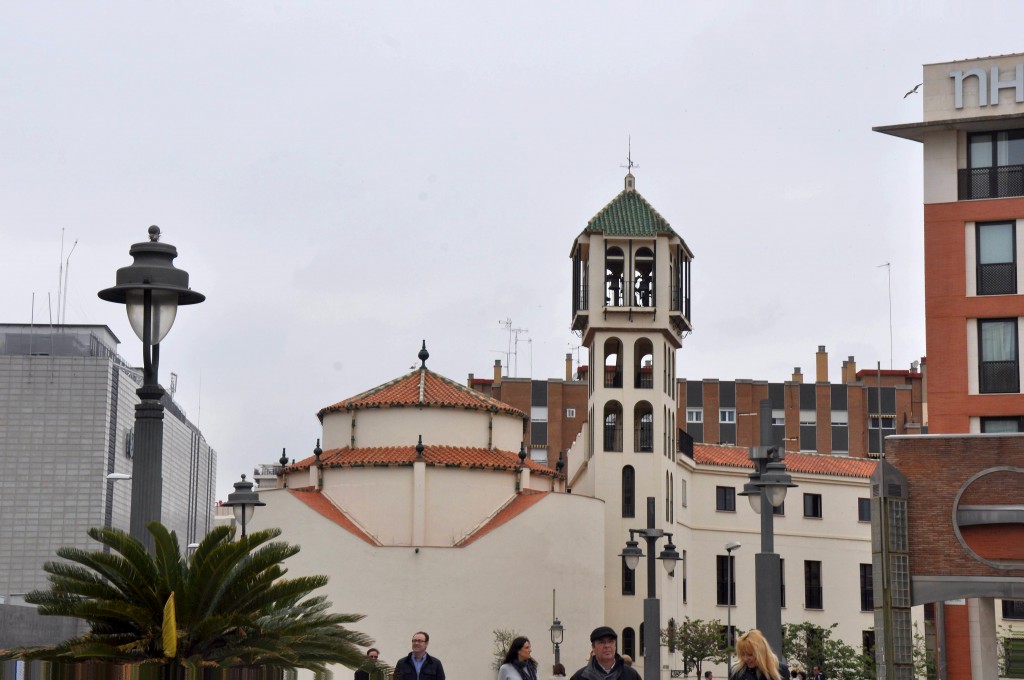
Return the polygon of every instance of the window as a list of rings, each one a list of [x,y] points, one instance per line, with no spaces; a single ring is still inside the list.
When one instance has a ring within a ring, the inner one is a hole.
[[[871,507],[869,498],[858,498],[858,522],[871,522]]]
[[[680,492],[681,506],[685,508],[688,502],[687,499],[687,483],[685,478],[681,480]]]
[[[785,417],[777,417],[773,416],[771,420],[773,426],[785,426]]]
[[[716,486],[716,510],[722,512],[735,512],[735,487]]]
[[[628,655],[633,658],[636,658],[635,649],[636,635],[634,629],[630,627],[623,628],[622,637],[622,654]]]
[[[805,493],[803,494],[804,506],[804,517],[811,518],[822,518],[822,499],[821,494]]]
[[[639,627],[639,653],[642,657],[644,654],[645,643],[644,634],[645,627],[642,622]]]
[[[821,561],[805,561],[805,608],[810,609],[823,609],[823,594],[821,572]]]
[[[990,133],[981,133],[969,135],[968,142],[968,168],[959,172],[959,184],[958,199],[963,200],[1019,196],[1024,195],[1024,130],[1012,130]]]
[[[653,407],[649,402],[641,401],[634,408],[634,421],[635,425],[634,440],[634,452],[653,452],[654,446],[654,422]]]
[[[735,557],[731,555],[717,555],[716,560],[717,604],[725,606],[731,605],[735,605]]]
[[[1014,416],[1010,417],[981,417],[981,433],[1019,433],[1024,432],[1024,416]]]
[[[614,400],[605,405],[604,414],[604,450],[618,452],[622,451],[622,409],[620,404]]]
[[[1024,600],[1002,600],[1002,615],[1004,619],[1024,619]]]
[[[778,506],[772,506],[773,514],[777,516],[785,516],[785,500]]]
[[[882,429],[895,429],[896,425],[896,420],[894,415],[871,415],[869,418],[869,429],[879,429],[880,423]]]
[[[677,566],[677,570],[681,568],[682,576],[682,599],[683,603],[687,603],[687,553],[685,550],[681,552],[681,563]]]
[[[621,558],[622,574],[622,595],[635,595],[635,571],[628,568],[626,564],[625,558]]]
[[[872,564],[859,564],[860,570],[860,595],[861,611],[872,611],[874,607],[873,596],[873,587]]]
[[[1017,319],[978,319],[979,349],[979,392],[984,393],[1019,393],[1019,374],[1017,328]]]
[[[631,518],[635,517],[635,472],[633,466],[625,465],[622,470],[622,517],[627,518]]]
[[[862,646],[863,654],[868,658],[874,660],[875,658],[875,650],[876,642],[875,631],[871,630],[862,631]]]
[[[720,423],[736,423],[736,412],[735,408],[720,408],[719,411],[719,419]]]
[[[721,649],[725,649],[727,647],[735,647],[736,639],[736,626],[728,627],[724,625],[719,625],[719,634]]]
[[[688,408],[686,411],[686,423],[703,423],[703,410],[700,408]]]
[[[786,607],[786,596],[785,573],[785,560],[780,558],[780,585],[781,583],[780,603],[781,607]]]
[[[1015,243],[1015,224],[1011,222],[977,224],[976,231],[977,266],[976,271],[977,295],[1013,294],[1017,292],[1016,278]]]
[[[576,409],[574,408],[567,408],[566,411],[566,418],[569,419],[574,419],[576,416]]]

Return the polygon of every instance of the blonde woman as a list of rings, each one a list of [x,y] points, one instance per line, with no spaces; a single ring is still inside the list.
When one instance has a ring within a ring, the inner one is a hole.
[[[737,639],[736,650],[738,661],[733,667],[730,680],[782,680],[779,670],[778,658],[771,649],[762,633],[756,629],[751,629]]]

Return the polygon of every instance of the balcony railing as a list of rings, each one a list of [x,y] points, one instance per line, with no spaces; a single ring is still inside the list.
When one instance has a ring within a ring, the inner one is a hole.
[[[606,367],[604,385],[607,388],[622,388],[622,371],[613,367]]]
[[[992,167],[958,169],[958,200],[970,200],[1024,196],[1024,165],[1005,165]]]
[[[1020,391],[1019,382],[1019,365],[1017,361],[982,361],[979,366],[980,372],[980,393],[1016,393]]]
[[[979,295],[1015,294],[1017,290],[1016,279],[1016,262],[979,264],[977,268],[977,291]]]
[[[653,452],[654,446],[653,423],[641,423],[635,427],[635,450],[638,452]]]

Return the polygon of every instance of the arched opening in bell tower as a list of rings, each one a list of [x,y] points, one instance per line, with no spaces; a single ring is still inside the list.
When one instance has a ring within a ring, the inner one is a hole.
[[[620,340],[616,338],[609,338],[604,345],[604,387],[609,388],[621,388],[623,384],[622,379],[623,368],[622,363],[622,344]]]
[[[621,248],[613,246],[606,249],[605,257],[605,268],[606,306],[615,307],[626,305],[624,287],[625,257]]]
[[[654,428],[653,407],[649,402],[641,401],[635,405],[634,412],[635,433],[634,442],[634,450],[637,452],[653,452],[654,446]]]
[[[634,270],[633,274],[634,292],[634,305],[642,307],[654,307],[654,253],[650,248],[642,247],[636,250],[634,257]]]
[[[641,389],[652,389],[654,381],[653,352],[653,345],[649,338],[639,338],[634,345],[634,387]]]
[[[614,400],[606,403],[604,410],[604,451],[622,452],[622,419],[623,413],[621,404]]]

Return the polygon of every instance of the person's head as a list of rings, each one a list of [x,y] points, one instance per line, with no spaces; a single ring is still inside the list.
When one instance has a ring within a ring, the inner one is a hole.
[[[531,658],[531,652],[532,650],[530,642],[526,637],[520,636],[513,639],[502,663],[521,663],[526,661]]]
[[[375,648],[369,648],[366,653],[366,655],[369,659],[373,661],[377,661],[379,657],[379,651]]]
[[[632,657],[626,654],[622,654],[621,657],[626,665],[628,666],[632,666],[633,665],[633,661]]]
[[[560,663],[555,663],[553,666],[553,676],[560,676],[564,677],[566,674],[566,670],[564,665]]]
[[[713,676],[711,670],[704,672],[704,676],[705,680],[711,680]]]
[[[820,669],[818,665],[814,665],[816,666],[813,666],[813,672],[816,674],[820,673]]]
[[[591,634],[590,638],[592,645],[592,652],[597,661],[606,667],[615,661],[616,651],[617,635],[612,628],[606,626],[602,626],[595,629]]]
[[[429,643],[429,635],[423,631],[418,631],[412,635],[412,652],[418,657],[424,654]]]
[[[764,674],[771,678],[778,678],[778,659],[771,649],[762,633],[756,629],[751,629],[738,638],[736,645],[736,652],[741,664],[749,668],[759,669]]]

